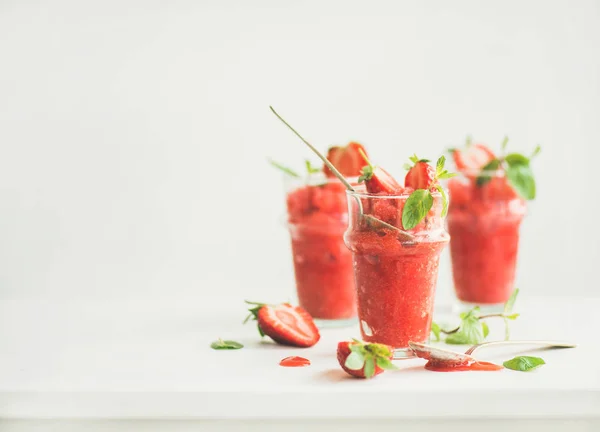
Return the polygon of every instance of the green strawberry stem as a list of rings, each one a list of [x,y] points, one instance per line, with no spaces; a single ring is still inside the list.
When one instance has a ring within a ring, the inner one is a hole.
[[[269,106],[270,109],[282,123],[283,123],[318,156],[325,164],[344,185],[350,192],[355,192],[355,190],[346,179],[325,156],[324,156],[312,145],[307,141],[286,121],[276,112],[272,106]],[[370,215],[365,215],[362,203],[359,197],[355,197],[359,208],[359,212],[362,217],[372,220],[391,230],[399,232],[401,237],[408,240],[414,239],[413,235],[394,226],[386,223]],[[363,155],[366,161],[366,155],[361,152]]]

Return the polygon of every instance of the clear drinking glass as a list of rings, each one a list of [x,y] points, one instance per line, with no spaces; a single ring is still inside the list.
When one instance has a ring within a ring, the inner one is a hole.
[[[447,220],[449,233],[452,239],[450,246],[454,285],[457,298],[463,307],[471,307],[476,304],[489,311],[499,311],[508,299],[514,289],[514,285],[519,239],[520,226],[527,210],[526,203],[509,184],[502,170],[467,175],[463,174],[450,180],[448,185],[451,203]]]
[[[291,237],[291,242],[298,299],[301,306],[306,309],[320,327],[352,325],[356,323],[356,293],[352,268],[352,255],[345,246],[343,236],[348,223],[348,210],[344,185],[337,179],[330,179],[320,173],[311,175],[308,179],[289,178],[286,185],[287,197],[287,223]]]
[[[354,192],[347,192],[350,220],[345,236],[346,245],[353,253],[355,278],[357,290],[358,314],[362,336],[365,341],[386,344],[394,348],[396,358],[414,356],[407,342],[425,342],[429,340],[440,254],[450,239],[443,225],[441,194],[434,193],[434,205],[425,218],[414,228],[408,231],[402,231],[402,210],[409,195],[381,196],[370,194],[361,188]]]

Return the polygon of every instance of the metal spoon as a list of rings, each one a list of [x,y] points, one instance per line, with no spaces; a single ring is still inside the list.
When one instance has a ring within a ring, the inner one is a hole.
[[[459,363],[463,363],[475,361],[472,355],[476,350],[483,347],[495,345],[540,345],[549,348],[576,348],[576,344],[557,341],[533,340],[510,340],[508,341],[494,341],[477,344],[469,348],[464,354],[420,343],[413,342],[409,342],[410,347],[418,357],[429,359],[454,362]]]

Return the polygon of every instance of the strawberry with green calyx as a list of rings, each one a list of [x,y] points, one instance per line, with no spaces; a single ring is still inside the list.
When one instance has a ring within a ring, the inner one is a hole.
[[[364,161],[368,164],[362,168],[360,176],[358,180],[359,183],[364,182],[368,192],[375,194],[381,193],[389,195],[394,195],[402,193],[403,189],[401,185],[386,171],[380,167],[373,166],[364,152],[360,151],[360,153]]]
[[[352,376],[360,378],[371,378],[387,370],[394,370],[398,368],[390,361],[393,357],[393,350],[388,345],[373,343],[364,343],[354,339],[350,341],[339,342],[337,349],[337,358],[342,369]]]
[[[360,144],[355,142],[351,142],[346,146],[333,146],[328,149],[327,158],[335,167],[338,171],[340,173],[346,177],[355,177],[359,175],[364,164],[363,161],[363,156],[365,153],[365,148]],[[328,168],[327,164],[323,166],[323,171],[327,177],[331,178],[337,176]]]
[[[419,159],[415,154],[409,159],[415,164],[412,166],[408,165],[409,171],[406,176],[405,181],[405,186],[415,189],[406,201],[402,214],[402,224],[405,229],[411,229],[417,226],[426,216],[433,206],[434,200],[431,190],[436,190],[441,194],[443,207],[442,210],[442,218],[446,215],[448,207],[448,198],[446,192],[439,182],[439,180],[454,177],[456,173],[451,173],[444,169],[445,163],[445,157],[441,156],[437,161],[435,170],[429,165],[428,161],[424,159]]]
[[[534,200],[536,195],[536,182],[530,164],[532,159],[540,152],[541,146],[537,146],[529,157],[519,153],[504,154],[509,140],[506,136],[501,146],[502,151],[500,157],[495,156],[493,152],[481,144],[475,144],[464,150],[454,150],[453,155],[457,168],[467,174],[476,175],[475,183],[478,188],[486,187],[495,198],[512,198],[511,188],[525,200]]]
[[[310,314],[300,306],[293,306],[288,303],[273,305],[246,301],[246,303],[253,306],[250,310],[250,313],[243,322],[245,323],[252,319],[257,320],[258,330],[261,336],[268,336],[276,342],[280,344],[301,347],[309,347],[314,345],[320,340],[320,334]]]

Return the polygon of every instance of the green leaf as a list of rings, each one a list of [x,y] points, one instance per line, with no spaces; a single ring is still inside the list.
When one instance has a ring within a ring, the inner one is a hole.
[[[483,323],[479,319],[479,307],[476,307],[465,313],[461,314],[462,321],[458,332],[450,334],[446,338],[446,343],[451,344],[476,344],[481,343],[485,339]]]
[[[502,142],[501,146],[502,152],[504,152],[507,146],[509,140],[508,136],[505,136]]]
[[[441,339],[440,335],[441,333],[441,329],[439,325],[435,322],[432,321],[431,326],[431,331],[434,335],[435,336],[435,340],[439,342]]]
[[[317,167],[313,167],[310,161],[311,160],[305,160],[305,163],[308,174],[313,174],[317,173],[321,171],[321,169]]]
[[[484,321],[481,322],[481,323],[483,331],[483,336],[485,340],[489,334],[489,328],[488,324]]]
[[[435,187],[440,193],[442,197],[442,203],[443,205],[442,212],[441,216],[444,217],[446,216],[448,209],[448,197],[444,189],[441,185],[437,184]]]
[[[412,169],[413,166],[407,163],[406,162],[403,166],[404,169],[408,171],[411,169]]]
[[[269,159],[269,163],[276,168],[282,171],[289,176],[298,178],[301,176],[300,175],[291,169],[273,160]]]
[[[472,136],[468,135],[465,140],[465,147],[469,148],[472,144]]]
[[[444,172],[444,168],[445,162],[446,161],[445,156],[442,155],[437,161],[436,166],[436,171],[437,177]]]
[[[516,320],[520,315],[519,313],[515,313],[515,314],[506,315],[505,318],[511,320]]]
[[[529,356],[518,356],[514,358],[503,363],[504,367],[512,370],[519,371],[530,371],[536,369],[545,364],[545,362],[542,358]]]
[[[457,173],[451,173],[447,171],[445,171],[436,177],[439,179],[447,179],[452,178],[458,175]]]
[[[358,370],[362,369],[365,364],[365,357],[360,353],[353,351],[352,351],[345,361],[345,366],[349,369],[354,370]]]
[[[419,159],[416,154],[413,154],[413,156],[409,157],[409,160],[413,162],[415,164],[420,161],[419,160]]]
[[[522,165],[529,165],[530,161],[530,159],[523,155],[518,153],[512,153],[505,156],[505,160],[509,166]]]
[[[514,305],[515,302],[519,292],[519,288],[515,288],[511,294],[511,295],[507,301],[504,306],[503,312],[505,315],[511,313],[513,309]]]
[[[243,344],[240,343],[235,341],[218,339],[218,340],[211,343],[211,348],[217,350],[234,350],[243,348]]]
[[[451,155],[455,154],[453,153],[456,152],[457,149],[453,147],[451,147],[447,149],[447,152]]]
[[[538,144],[535,148],[530,157],[530,159],[532,159],[537,156],[540,152],[541,150],[541,146]]]
[[[412,193],[407,200],[403,209],[402,222],[404,229],[409,230],[418,225],[425,217],[433,205],[433,198],[431,194],[428,190],[418,189]]]
[[[370,378],[374,376],[375,372],[375,361],[373,357],[369,357],[365,359],[364,369],[364,373],[366,378]]]
[[[494,159],[489,162],[481,169],[481,173],[479,175],[476,179],[476,185],[480,187],[488,183],[492,179],[492,175],[488,172],[496,171],[500,166],[501,162],[497,159]]]
[[[385,370],[397,370],[398,368],[397,366],[392,363],[390,359],[382,357],[377,357],[376,362],[377,366]]]
[[[513,186],[517,193],[527,200],[531,200],[535,199],[536,193],[536,185],[532,170],[529,165],[519,164],[511,165],[507,168],[506,173],[509,183]]]

